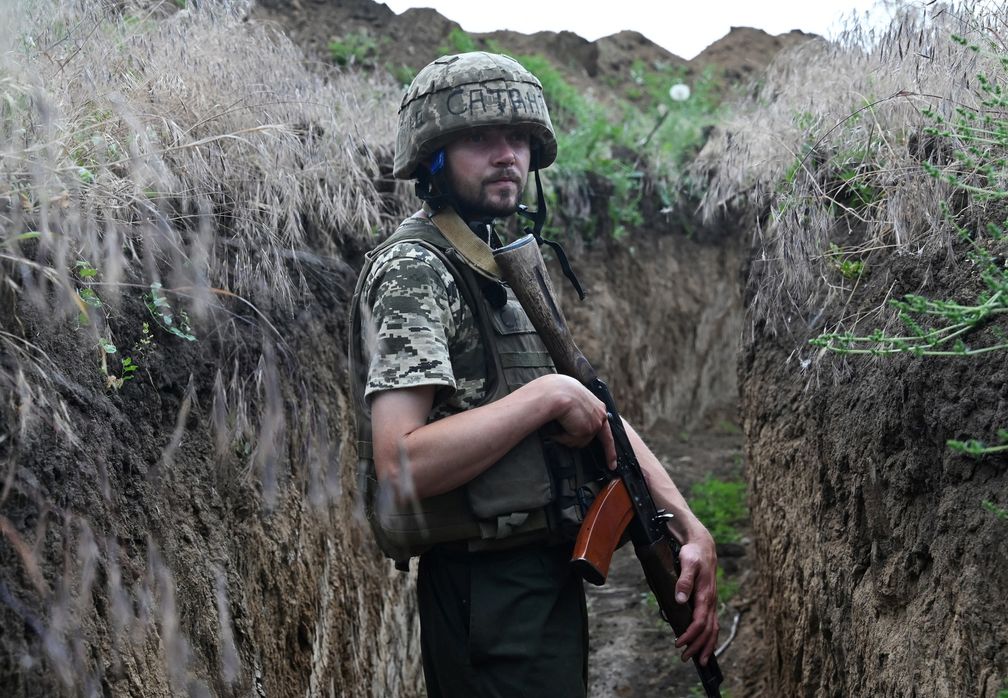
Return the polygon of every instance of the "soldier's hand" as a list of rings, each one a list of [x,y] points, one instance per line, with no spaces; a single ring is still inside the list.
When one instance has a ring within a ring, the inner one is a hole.
[[[605,454],[607,463],[610,468],[615,468],[616,460],[615,446],[605,406],[601,401],[577,380],[568,376],[557,374],[552,374],[535,380],[543,381],[550,397],[557,406],[554,418],[562,432],[552,437],[558,442],[569,447],[580,448],[587,446],[594,438],[598,438]]]
[[[683,649],[682,660],[686,661],[699,654],[701,664],[706,665],[715,651],[719,628],[717,617],[716,553],[713,539],[708,534],[686,542],[680,550],[681,573],[676,586],[676,600],[682,603],[689,599],[694,603],[692,621],[685,632],[676,639],[675,646]]]

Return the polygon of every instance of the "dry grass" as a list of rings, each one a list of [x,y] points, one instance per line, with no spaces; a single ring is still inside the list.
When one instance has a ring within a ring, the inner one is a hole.
[[[978,108],[982,99],[977,88],[977,74],[1002,75],[998,51],[1008,17],[1006,9],[949,8],[933,4],[904,7],[886,30],[877,33],[852,24],[838,42],[813,41],[777,59],[760,89],[738,107],[693,164],[694,173],[711,183],[702,204],[708,219],[732,208],[755,212],[751,317],[776,322],[798,316],[811,323],[827,304],[848,298],[856,281],[838,278],[831,242],[855,257],[876,259],[885,254],[925,255],[947,246],[955,233],[942,214],[940,203],[953,201],[953,186],[926,174],[921,163],[929,162],[947,170],[957,168],[949,154],[965,147],[953,137],[936,139],[924,131],[935,122],[923,113],[928,108],[950,118],[957,107]],[[972,53],[951,39],[959,35],[991,49]],[[975,218],[982,201],[964,201],[964,214]]]
[[[177,321],[186,310],[220,366],[210,405],[196,405],[191,376],[158,469],[164,474],[182,454],[191,410],[210,408],[218,456],[245,459],[245,473],[219,473],[222,483],[234,487],[234,474],[257,478],[265,504],[274,504],[283,478],[281,455],[306,453],[299,478],[320,512],[339,498],[339,442],[330,443],[334,416],[315,406],[303,376],[281,375],[276,355],[290,351],[269,320],[301,309],[305,279],[300,259],[341,258],[344,245],[396,224],[403,213],[381,196],[376,152],[390,152],[400,87],[358,74],[319,75],[308,70],[298,49],[270,27],[244,21],[244,4],[212,1],[182,12],[172,3],[147,3],[147,8],[109,1],[44,0],[9,4],[0,38],[0,505],[26,490],[18,454],[28,437],[52,433],[89,456],[78,404],[69,410],[65,400],[81,385],[97,385],[72,373],[107,358],[97,342],[137,336],[146,291],[160,283]],[[112,535],[60,506],[66,560],[42,571],[43,550],[30,547],[17,526],[0,516],[0,538],[13,546],[47,612],[39,617],[0,581],[0,602],[32,627],[42,649],[21,662],[45,660],[67,692],[98,693],[102,667],[94,668],[91,601],[104,584],[115,654],[159,646],[168,677],[150,676],[152,685],[170,685],[174,694],[210,695],[207,687],[191,683],[197,665],[175,593],[183,587],[151,540],[144,579],[133,583],[121,576],[130,563]],[[209,584],[219,616],[223,682],[232,684],[240,668],[228,613],[227,585],[219,570]],[[263,347],[234,347],[246,333],[235,330],[237,311],[260,319]],[[162,332],[159,341],[185,341]]]
[[[13,326],[18,299],[27,300],[55,322],[76,326],[78,314],[86,311],[92,318],[87,331],[72,333],[97,351],[98,339],[112,336],[107,309],[140,302],[152,283],[161,283],[176,312],[183,307],[197,319],[240,296],[246,303],[290,307],[298,301],[301,280],[297,259],[301,250],[336,258],[347,237],[366,236],[398,219],[400,211],[382,211],[375,151],[391,148],[399,88],[389,83],[372,83],[359,74],[321,76],[306,69],[300,51],[274,29],[243,20],[243,3],[205,3],[179,12],[173,3],[148,3],[148,7],[64,0],[13,4],[6,12],[0,44],[0,307],[12,320],[0,335],[0,383],[12,396],[11,412],[20,416],[22,432],[39,409],[58,428],[62,410],[49,383],[53,370],[46,355]],[[86,285],[103,304],[98,311],[84,303],[79,292]],[[79,259],[98,272],[84,284],[76,272]]]

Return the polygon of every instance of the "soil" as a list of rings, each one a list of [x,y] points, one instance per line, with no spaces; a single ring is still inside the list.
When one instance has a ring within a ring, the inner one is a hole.
[[[697,76],[708,70],[714,77],[723,78],[725,86],[743,85],[760,74],[779,51],[811,39],[814,35],[796,31],[774,36],[753,28],[733,27],[730,32],[690,61],[674,55],[637,32],[622,31],[591,42],[571,32],[540,32],[530,35],[509,31],[470,34],[479,50],[500,50],[515,55],[539,54],[548,58],[574,87],[605,103],[613,90],[624,95],[634,84],[629,71],[636,61],[652,69],[682,67],[688,76]],[[416,71],[447,51],[453,51],[450,34],[459,24],[430,8],[414,8],[397,15],[385,5],[368,0],[263,0],[252,12],[257,19],[275,23],[303,48],[311,60],[332,64],[328,43],[354,35],[367,35],[376,45],[375,55],[364,62],[364,69],[384,71],[404,66]]]
[[[692,662],[683,663],[673,645],[674,636],[649,599],[649,591],[631,546],[627,545],[617,551],[606,585],[599,587],[587,586],[592,639],[589,677],[590,695],[596,698],[648,698],[658,695],[679,698],[704,695]],[[746,529],[739,544],[719,545],[719,558],[728,579],[739,584],[739,592],[719,609],[720,644],[726,646],[717,660],[725,679],[721,687],[726,696],[754,696],[751,684],[755,663],[759,662],[756,621],[752,617],[751,540]],[[644,435],[650,446],[665,464],[676,483],[684,492],[706,476],[733,480],[742,474],[742,431],[706,431],[675,436],[658,430]],[[733,626],[737,633],[728,643]]]
[[[884,358],[821,356],[804,347],[807,339],[842,315],[880,306],[888,294],[898,298],[907,293],[965,301],[983,290],[976,267],[964,260],[963,244],[957,242],[945,251],[870,259],[871,270],[845,308],[827,306],[825,316],[811,326],[804,317],[787,324],[758,323],[742,355],[742,395],[751,498],[762,503],[753,513],[757,613],[766,620],[767,680],[784,695],[998,696],[1008,675],[1008,638],[1002,620],[1008,612],[1008,542],[1004,520],[981,506],[986,499],[1004,508],[1008,488],[1008,460],[1002,454],[976,458],[953,452],[945,442],[970,438],[994,441],[1008,405],[1008,379],[1003,354],[994,353],[967,358],[890,357]],[[987,339],[1004,336],[1004,322],[994,322],[984,330]],[[880,320],[876,314],[856,331],[868,335]]]

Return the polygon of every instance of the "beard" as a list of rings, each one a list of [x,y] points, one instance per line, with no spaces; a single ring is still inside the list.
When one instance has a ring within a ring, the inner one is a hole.
[[[511,169],[504,169],[489,175],[479,182],[469,181],[451,181],[456,200],[461,209],[460,214],[466,219],[507,217],[515,213],[522,199],[524,184],[517,170]],[[512,182],[514,187],[498,184],[503,180]]]

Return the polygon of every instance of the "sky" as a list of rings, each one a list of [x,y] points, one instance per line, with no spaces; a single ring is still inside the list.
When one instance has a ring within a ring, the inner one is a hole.
[[[397,14],[411,7],[434,7],[444,16],[459,23],[464,30],[471,32],[487,32],[507,29],[525,33],[570,30],[591,41],[627,29],[638,31],[667,50],[685,59],[691,59],[709,45],[729,32],[732,26],[758,27],[771,34],[785,33],[795,28],[829,37],[840,27],[839,19],[854,12],[861,15],[876,3],[872,0],[771,0],[767,3],[748,0],[700,0],[686,3],[681,0],[509,0],[492,3],[475,0],[378,0],[384,2]]]

